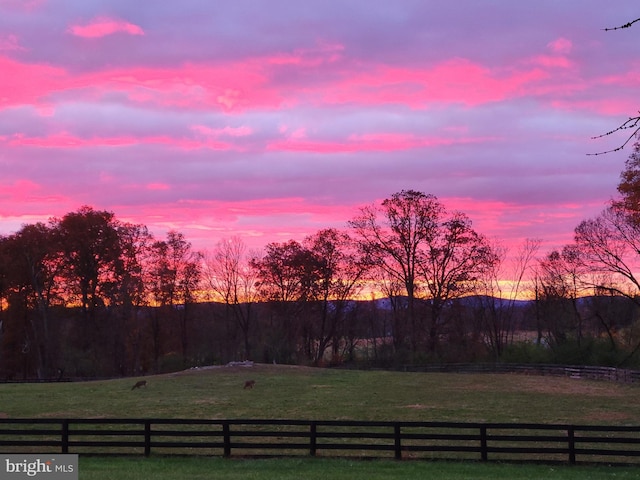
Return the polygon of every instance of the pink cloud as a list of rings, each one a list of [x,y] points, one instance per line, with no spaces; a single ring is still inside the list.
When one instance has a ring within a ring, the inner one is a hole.
[[[319,103],[374,104],[397,103],[419,108],[434,102],[454,102],[472,106],[520,95],[527,85],[547,78],[548,74],[540,68],[498,72],[465,59],[453,59],[429,68],[404,68],[381,65],[362,66],[356,74],[336,69],[333,73],[329,70],[318,76],[313,85],[279,84],[277,73],[273,69],[281,66],[284,61],[276,56],[265,56],[224,64],[187,64],[173,69],[159,68],[141,68],[108,70],[69,80],[69,89],[79,89],[99,95],[106,91],[124,92],[132,102],[182,108],[207,108],[216,107],[230,113],[252,108],[292,106],[315,99]],[[542,56],[538,62],[549,68],[566,65],[565,59]],[[305,69],[309,67],[309,63],[291,61],[292,68]],[[337,47],[332,47],[320,52],[342,51]],[[299,58],[295,53],[291,58]]]
[[[26,50],[24,47],[20,46],[17,35],[10,34],[5,36],[0,36],[0,51],[22,51]]]
[[[542,240],[541,253],[571,242],[573,238],[573,230],[566,225],[576,225],[584,219],[599,212],[604,204],[599,200],[586,204],[559,203],[555,204],[547,203],[543,205],[532,202],[510,202],[472,198],[449,197],[440,199],[449,211],[457,210],[464,212],[472,220],[474,228],[480,233],[486,234],[490,239],[496,240],[514,253],[526,238]]]
[[[2,184],[1,197],[6,200],[17,201],[24,201],[30,198],[33,194],[41,189],[40,185],[28,179],[19,179],[10,184]]]
[[[187,200],[176,203],[138,206],[134,208],[123,206],[116,209],[119,218],[128,221],[138,222],[142,220],[157,237],[161,237],[168,230],[175,229],[185,233],[196,249],[202,250],[213,247],[218,239],[239,234],[251,249],[260,249],[270,242],[280,242],[292,239],[301,240],[306,236],[328,227],[345,228],[347,221],[357,213],[357,206],[345,204],[334,205],[314,203],[302,197],[286,197],[236,201],[210,200]]]
[[[33,137],[22,134],[15,134],[10,137],[1,137],[0,141],[4,141],[9,147],[20,147],[24,146],[46,148],[74,148],[106,146],[110,147],[121,146],[132,146],[148,144],[153,144],[189,150],[202,148],[216,150],[228,150],[234,148],[231,144],[210,139],[202,140],[197,140],[186,138],[175,138],[164,135],[148,136],[91,137],[86,138],[80,137],[65,132],[61,132],[42,137]]]
[[[255,62],[248,61],[225,64],[188,64],[173,68],[144,68],[120,69],[100,72],[80,78],[76,83],[94,91],[99,95],[105,91],[116,91],[125,93],[132,102],[140,104],[147,104],[178,108],[207,110],[213,108],[217,108],[227,112],[241,111],[247,108],[264,107],[268,106],[277,107],[282,103],[284,96],[270,85],[265,74]]]
[[[0,91],[0,108],[16,105],[27,104],[33,105],[44,102],[51,92],[60,89],[64,89],[67,80],[66,73],[63,69],[41,64],[26,64],[18,62],[7,57],[0,56]]]
[[[547,68],[568,68],[574,65],[568,58],[562,56],[544,55],[540,55],[533,58],[533,63]]]
[[[277,140],[269,143],[267,147],[268,151],[287,151],[329,153],[364,152],[388,152],[457,144],[477,143],[495,140],[491,138],[479,137],[456,138],[440,137],[426,137],[409,134],[383,133],[373,133],[369,134],[351,134],[346,141],[337,142],[333,141],[309,140],[293,137],[283,140]]]
[[[571,41],[563,37],[561,37],[551,42],[547,45],[549,49],[553,52],[557,54],[567,54],[571,52],[573,46]]]
[[[570,40],[561,37],[547,44],[547,48],[552,53],[543,53],[534,56],[525,62],[542,67],[542,68],[551,70],[559,68],[567,69],[575,66],[575,63],[567,57],[572,52],[572,43]]]
[[[333,72],[329,66],[310,86],[288,82],[281,84],[277,70],[280,66],[273,55],[226,63],[200,64],[189,63],[171,68],[136,67],[111,69],[73,76],[63,70],[43,65],[23,64],[0,56],[0,70],[14,73],[0,79],[0,105],[44,102],[55,96],[59,97],[66,92],[73,92],[74,98],[101,101],[106,95],[117,92],[124,94],[129,102],[139,105],[150,105],[171,108],[206,110],[216,108],[228,113],[236,113],[255,108],[292,108],[300,104],[402,104],[415,108],[423,108],[434,103],[453,103],[474,106],[521,96],[549,77],[547,69],[570,66],[569,60],[559,56],[545,55],[534,58],[535,67],[527,69],[495,70],[466,59],[451,59],[426,68],[405,68],[378,64],[362,65],[353,73],[338,67]],[[330,58],[342,49],[338,46],[330,46],[318,51]],[[292,68],[304,70],[309,67],[303,63],[293,63]]]
[[[435,102],[442,103],[459,103],[469,106],[474,106],[522,95],[527,86],[548,77],[547,73],[540,69],[520,70],[497,72],[469,60],[460,58],[445,61],[430,68],[404,68],[384,66],[376,66],[365,72],[350,76],[331,88],[324,88],[323,98],[326,103],[363,103],[368,104],[397,103],[419,108]]]
[[[290,139],[297,139],[295,140],[305,139],[307,136],[307,131],[305,127],[300,127],[295,129],[291,129],[288,125],[280,125],[278,129],[279,133],[286,135]]]
[[[24,223],[34,223],[39,221],[46,222],[50,217],[59,213],[55,209],[73,209],[77,201],[57,191],[45,183],[40,183],[24,178],[19,178],[11,181],[0,181],[0,217],[4,217],[0,223],[4,224],[5,220],[15,226],[14,231],[18,229]],[[5,228],[1,233],[10,233]]]
[[[146,189],[148,190],[157,191],[166,191],[171,189],[171,186],[167,184],[163,183],[151,183],[146,185]]]
[[[73,25],[68,28],[68,32],[76,36],[87,38],[99,38],[119,33],[125,33],[131,35],[144,35],[144,31],[141,27],[122,20],[114,19],[106,17],[98,17],[84,25]]]
[[[194,125],[190,127],[193,131],[206,136],[217,137],[221,136],[242,137],[251,135],[253,131],[250,127],[246,126],[236,127],[232,127],[226,126],[222,128],[217,129],[208,127],[204,125]]]
[[[624,73],[617,75],[607,75],[601,78],[601,82],[605,85],[609,85],[624,86],[636,88],[640,80],[640,66],[636,65],[635,68],[631,69]]]

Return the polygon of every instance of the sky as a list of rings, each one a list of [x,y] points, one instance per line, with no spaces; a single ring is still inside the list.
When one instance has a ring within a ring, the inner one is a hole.
[[[587,155],[619,146],[627,138],[621,134],[593,140],[637,113],[640,101],[640,24],[614,32],[604,30],[640,17],[638,0],[538,0],[531,2],[508,0],[180,0],[0,0],[0,235],[17,231],[22,225],[59,217],[84,205],[114,212],[119,220],[144,224],[160,239],[171,229],[182,232],[197,250],[212,249],[219,240],[239,235],[251,249],[303,237],[328,227],[345,228],[361,207],[376,203],[405,188],[436,195],[447,208],[467,213],[477,231],[513,250],[528,238],[541,239],[543,251],[571,242],[574,228],[583,220],[597,215],[615,195],[619,177],[632,147],[602,156]]]

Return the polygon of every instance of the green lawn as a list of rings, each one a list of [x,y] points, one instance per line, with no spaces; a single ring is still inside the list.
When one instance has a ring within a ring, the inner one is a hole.
[[[126,379],[80,383],[28,384],[0,384],[0,417],[63,417],[230,418],[350,419],[363,420],[472,421],[633,425],[640,423],[640,404],[637,400],[640,390],[639,386],[567,378],[498,374],[409,373],[378,371],[351,371],[282,366],[258,365],[252,367],[225,367],[187,371],[182,373],[147,377],[148,387],[131,390],[136,379]],[[242,389],[246,379],[257,380],[254,389]]]
[[[187,458],[173,457],[141,459],[125,458],[89,458],[80,459],[79,476],[80,480],[211,480],[215,479],[234,480],[268,480],[272,479],[287,480],[392,480],[421,479],[460,480],[464,479],[485,480],[501,479],[510,480],[540,479],[549,480],[575,480],[640,479],[640,469],[631,467],[526,465],[491,463],[483,464],[472,462],[429,462],[411,461],[399,462],[383,460],[379,461],[353,461],[341,459],[309,459],[232,460],[205,458]]]

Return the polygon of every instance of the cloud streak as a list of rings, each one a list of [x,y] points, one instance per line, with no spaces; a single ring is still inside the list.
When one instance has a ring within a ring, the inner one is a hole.
[[[81,24],[73,25],[68,28],[68,32],[76,36],[84,38],[100,38],[119,33],[124,33],[130,35],[144,35],[143,29],[139,26],[123,20],[106,17],[99,17],[85,24]]]

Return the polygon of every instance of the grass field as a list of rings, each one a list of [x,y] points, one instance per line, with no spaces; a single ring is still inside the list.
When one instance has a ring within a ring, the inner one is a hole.
[[[522,465],[493,463],[485,464],[470,462],[440,462],[353,461],[341,459],[285,459],[251,460],[196,458],[154,458],[144,459],[122,458],[91,458],[80,458],[80,480],[138,480],[142,479],[165,480],[269,480],[273,479],[284,480],[395,480],[419,479],[458,480],[468,479],[481,480],[538,480],[606,480],[610,479],[623,480],[640,479],[640,469],[627,467]]]
[[[131,390],[136,379],[126,379],[80,383],[28,384],[0,384],[0,416],[10,417],[219,418],[256,418],[457,421],[520,422],[628,425],[640,423],[639,386],[565,378],[501,374],[406,373],[378,371],[352,371],[283,366],[258,365],[251,367],[220,367],[149,377],[147,387]],[[257,382],[253,389],[242,389],[246,379],[253,379]]]
[[[259,418],[510,422],[633,425],[640,424],[639,386],[565,378],[501,374],[406,373],[377,371],[348,371],[285,366],[257,365],[251,367],[218,367],[147,377],[147,387],[131,390],[137,378],[78,383],[32,384],[0,384],[0,417],[174,418]],[[249,460],[211,458],[159,457],[147,458],[81,457],[80,467],[81,479],[194,479],[203,478],[246,479],[297,478],[316,479],[441,478],[445,479],[482,478],[530,479],[640,478],[640,468],[525,465],[411,461],[355,461],[320,458]],[[250,379],[257,381],[254,389],[243,389],[244,382]]]

